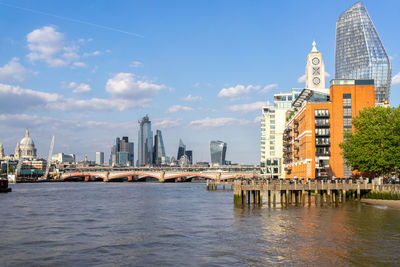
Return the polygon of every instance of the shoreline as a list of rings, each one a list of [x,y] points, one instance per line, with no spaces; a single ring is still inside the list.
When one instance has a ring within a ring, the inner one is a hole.
[[[370,205],[377,205],[386,206],[391,208],[400,209],[400,200],[391,200],[373,199],[361,199],[361,202]]]

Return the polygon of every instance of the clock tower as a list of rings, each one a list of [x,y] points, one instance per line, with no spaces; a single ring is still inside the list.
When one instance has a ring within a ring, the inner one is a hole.
[[[316,88],[321,89],[325,88],[325,68],[321,53],[317,50],[315,41],[312,43],[313,47],[311,51],[308,55],[307,57],[306,74],[305,72],[306,78],[306,83],[305,88],[310,88],[314,89]]]

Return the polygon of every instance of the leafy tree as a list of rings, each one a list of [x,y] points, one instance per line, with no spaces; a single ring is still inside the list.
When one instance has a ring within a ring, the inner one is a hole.
[[[353,118],[352,122],[354,132],[348,131],[344,133],[344,142],[339,145],[343,150],[343,155],[347,165],[351,165],[353,170],[370,173],[377,173],[378,175],[387,174],[399,168],[400,166],[400,106],[397,108],[387,107],[380,107],[366,108]]]

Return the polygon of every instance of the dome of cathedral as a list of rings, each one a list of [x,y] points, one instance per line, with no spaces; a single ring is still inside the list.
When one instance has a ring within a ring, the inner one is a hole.
[[[32,139],[29,135],[29,131],[30,130],[26,129],[26,134],[24,138],[20,140],[20,146],[22,150],[22,147],[34,147],[34,143]]]
[[[26,129],[26,133],[24,138],[22,139],[21,140],[19,144],[17,144],[15,155],[17,158],[21,156],[23,157],[21,158],[26,158],[31,159],[36,158],[36,150],[35,145],[32,139],[29,135],[29,131],[30,130]]]

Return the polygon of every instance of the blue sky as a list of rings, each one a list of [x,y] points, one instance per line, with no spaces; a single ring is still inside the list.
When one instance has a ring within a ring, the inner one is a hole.
[[[238,163],[258,164],[260,155],[259,148],[260,130],[259,123],[260,107],[273,99],[273,94],[304,86],[297,81],[304,73],[307,55],[314,39],[323,55],[327,72],[333,77],[335,26],[337,16],[356,2],[347,0],[325,1],[90,1],[15,1],[5,0],[0,2],[0,65],[0,139],[7,153],[13,153],[16,143],[23,137],[25,128],[29,127],[40,156],[46,156],[52,133],[56,135],[55,152],[74,153],[82,160],[85,153],[93,160],[95,151],[104,151],[107,159],[114,137],[128,135],[137,144],[137,121],[148,113],[154,128],[162,130],[167,156],[176,156],[180,137],[193,152],[195,161],[209,161],[209,140],[222,140],[228,142],[227,159]],[[398,33],[400,1],[371,1],[364,3],[392,60],[394,81],[390,102],[393,107],[400,104],[400,37]]]

